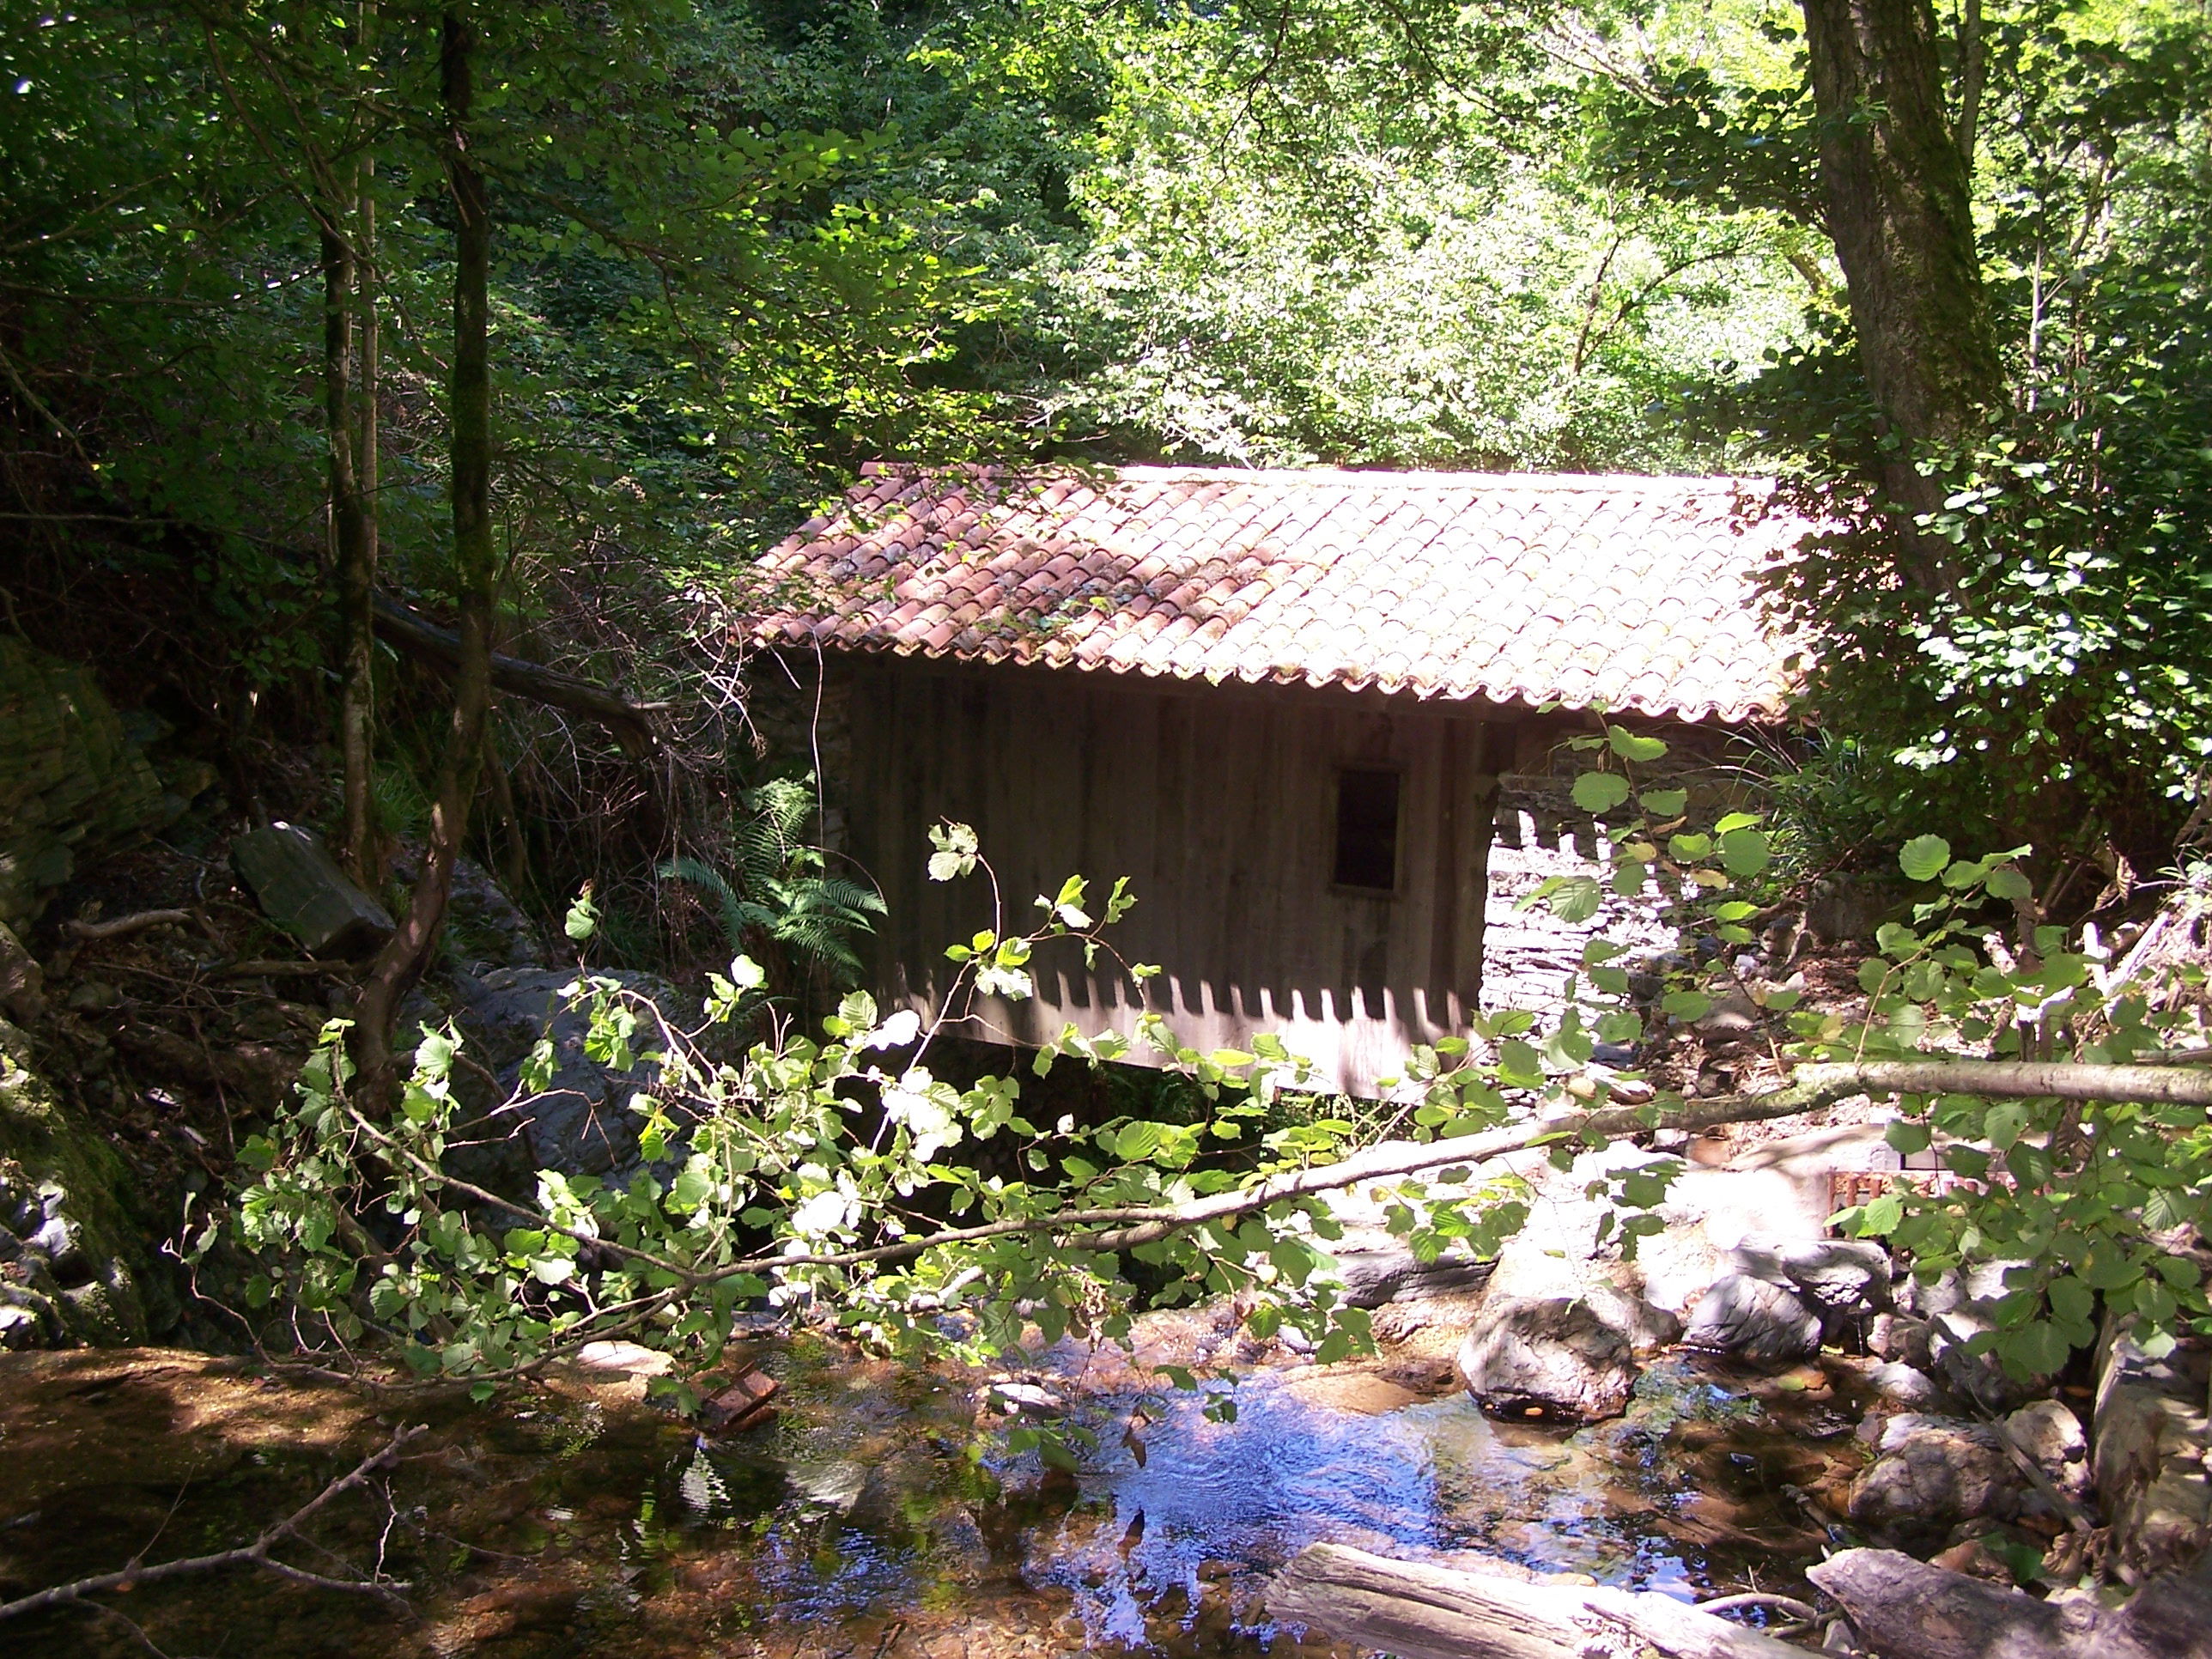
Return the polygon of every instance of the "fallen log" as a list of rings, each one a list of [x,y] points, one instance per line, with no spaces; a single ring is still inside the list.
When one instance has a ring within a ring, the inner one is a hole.
[[[1334,1638],[1410,1659],[1803,1659],[1804,1650],[1663,1595],[1595,1586],[1532,1583],[1383,1558],[1347,1547],[1318,1543],[1306,1548],[1278,1575],[1265,1595],[1267,1615],[1278,1622],[1302,1625]]]
[[[2087,1599],[2047,1601],[1892,1551],[1863,1549],[1843,1552],[1809,1571],[1807,1577],[1842,1607],[1864,1650],[1877,1659],[2212,1659],[2212,1579],[2204,1565],[2156,1580],[2117,1611]]]
[[[611,732],[626,754],[636,759],[650,754],[654,747],[653,706],[635,703],[600,683],[495,652],[490,658],[492,684],[498,690],[598,721]],[[448,673],[460,662],[461,645],[459,634],[434,623],[388,595],[378,592],[374,599],[375,628],[379,635],[393,646]]]

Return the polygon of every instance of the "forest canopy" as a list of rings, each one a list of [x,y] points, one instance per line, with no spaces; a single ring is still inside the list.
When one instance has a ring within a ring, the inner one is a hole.
[[[1831,854],[1847,862],[1936,811],[2051,860],[2094,859],[2119,885],[2166,860],[2212,749],[2200,711],[2212,489],[2207,319],[2207,19],[2191,5],[1834,0],[1526,5],[1273,0],[1216,5],[640,1],[519,7],[100,1],[13,9],[0,36],[4,475],[22,626],[83,631],[88,614],[141,623],[128,672],[243,741],[259,721],[327,714],[353,749],[345,839],[423,823],[441,793],[443,706],[404,690],[373,732],[367,705],[373,588],[477,628],[486,641],[695,708],[685,646],[742,595],[751,559],[874,457],[1778,475],[1838,532],[1775,575],[1776,602],[1818,641],[1807,708],[1820,738],[1787,763],[1803,797],[1837,804]],[[672,848],[558,828],[608,782],[575,753],[511,769],[544,905],[587,877],[611,892]],[[483,259],[482,542],[455,539],[451,290],[470,258]],[[511,757],[538,755],[526,711],[484,716]],[[708,791],[726,841],[750,774]],[[456,243],[468,189],[483,195],[476,255]],[[475,101],[449,96],[458,27]]]

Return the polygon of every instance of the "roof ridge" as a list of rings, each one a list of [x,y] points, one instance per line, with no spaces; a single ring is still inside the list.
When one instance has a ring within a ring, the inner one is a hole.
[[[1618,490],[1626,486],[1673,486],[1685,490],[1733,489],[1766,491],[1775,488],[1775,478],[1756,475],[1613,472],[1488,471],[1461,469],[1200,466],[1137,463],[1096,466],[1068,462],[986,463],[875,459],[862,464],[859,475],[871,479],[892,475],[964,474],[989,480],[1071,477],[1154,482],[1357,484],[1375,487],[1427,487]]]

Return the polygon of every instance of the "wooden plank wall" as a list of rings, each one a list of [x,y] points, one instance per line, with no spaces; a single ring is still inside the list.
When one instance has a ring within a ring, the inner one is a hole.
[[[954,973],[942,949],[991,924],[989,883],[931,884],[925,876],[928,826],[945,818],[973,824],[998,875],[1008,933],[1028,928],[1041,914],[1032,902],[1074,872],[1089,877],[1095,902],[1126,874],[1139,902],[1115,934],[1127,958],[1162,965],[1146,1000],[1194,1048],[1246,1047],[1255,1032],[1274,1030],[1345,1091],[1364,1095],[1401,1068],[1413,1043],[1452,1034],[1479,994],[1493,792],[1486,723],[1459,711],[1298,689],[1188,686],[1070,672],[965,668],[866,658],[850,663],[850,850],[882,885],[890,916],[877,941],[878,990],[887,1003],[933,1015]],[[1077,949],[1064,945],[1039,951],[1036,1000],[975,1006],[972,1036],[1031,1042],[1073,1021],[1086,1033],[1131,1025],[1136,1006],[1130,984],[1105,962],[1086,973]],[[1332,889],[1337,773],[1346,765],[1402,771],[1398,892],[1390,897]]]

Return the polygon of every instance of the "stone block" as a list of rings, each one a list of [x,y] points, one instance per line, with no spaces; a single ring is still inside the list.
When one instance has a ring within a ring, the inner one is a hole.
[[[311,831],[282,822],[238,836],[231,845],[232,862],[240,879],[270,920],[293,937],[312,955],[344,957],[363,954],[380,946],[394,932],[394,922],[384,908],[347,878]]]

